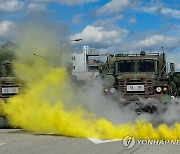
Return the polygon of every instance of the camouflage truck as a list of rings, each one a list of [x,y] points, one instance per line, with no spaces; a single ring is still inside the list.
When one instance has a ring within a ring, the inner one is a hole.
[[[133,102],[137,102],[141,99],[155,100],[159,100],[161,102],[169,102],[171,98],[177,95],[177,91],[175,83],[173,81],[174,71],[175,73],[174,63],[166,63],[165,53],[147,53],[141,50],[140,54],[121,54],[109,55],[105,64],[100,66],[100,73],[103,80],[104,88],[104,93],[114,99],[126,104]]]
[[[4,59],[2,62],[2,68],[1,73],[2,71],[1,75],[2,74],[0,78],[0,99],[4,100],[6,102],[9,97],[10,99],[10,97],[19,93],[21,85],[24,84],[13,74],[12,67],[12,58],[7,58],[9,59]]]

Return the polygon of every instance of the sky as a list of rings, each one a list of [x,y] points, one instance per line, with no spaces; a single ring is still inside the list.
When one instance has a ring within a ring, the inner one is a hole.
[[[168,62],[174,62],[176,65],[176,70],[180,72],[180,59],[179,61],[180,53],[180,0],[0,0],[0,42],[2,43],[6,41],[13,41],[15,28],[28,19],[29,20],[35,17],[38,20],[45,20],[56,25],[56,29],[60,24],[59,29],[66,27],[66,35],[59,36],[62,41],[80,38],[82,39],[82,41],[72,43],[76,50],[80,50],[83,45],[87,45],[100,51],[100,52],[113,53],[137,53],[141,50],[149,52],[162,52],[162,45],[167,56]]]

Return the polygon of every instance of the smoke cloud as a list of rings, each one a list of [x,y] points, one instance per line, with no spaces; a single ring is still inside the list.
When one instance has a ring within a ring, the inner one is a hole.
[[[179,108],[170,105],[168,110],[158,116],[159,115],[142,114],[139,116],[127,107],[123,107],[117,102],[107,98],[102,93],[102,86],[99,81],[91,82],[86,85],[78,86],[73,82],[71,80],[72,76],[62,61],[62,56],[64,49],[59,42],[59,36],[57,32],[48,27],[36,24],[30,22],[22,26],[21,32],[18,31],[17,39],[21,46],[16,53],[17,59],[14,65],[15,72],[19,79],[25,82],[25,85],[22,89],[20,94],[10,98],[7,103],[1,103],[1,113],[6,115],[11,125],[15,127],[20,127],[26,130],[42,133],[53,133],[61,135],[65,135],[75,137],[93,137],[109,139],[122,138],[128,135],[134,135],[136,139],[178,139],[180,136],[180,124],[178,118],[179,112]],[[71,49],[66,49],[67,58],[67,62],[71,54]],[[158,119],[155,123],[154,119]]]

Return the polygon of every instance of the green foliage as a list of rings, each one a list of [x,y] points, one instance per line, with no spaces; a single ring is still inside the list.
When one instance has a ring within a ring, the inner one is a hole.
[[[174,82],[176,85],[178,96],[180,96],[180,72],[176,72],[174,78]]]

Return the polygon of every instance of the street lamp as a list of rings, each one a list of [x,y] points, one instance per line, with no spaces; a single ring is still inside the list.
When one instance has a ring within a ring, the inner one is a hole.
[[[77,42],[83,40],[81,39],[75,39],[70,41],[76,41]]]
[[[64,46],[66,46],[66,43],[71,42],[78,42],[82,40],[81,38],[77,39],[67,40],[65,41],[61,40],[61,44]]]

